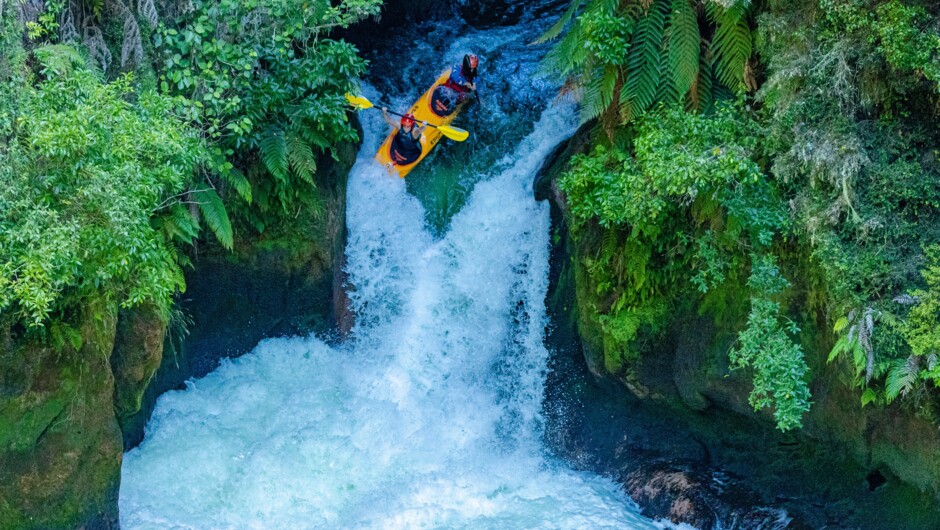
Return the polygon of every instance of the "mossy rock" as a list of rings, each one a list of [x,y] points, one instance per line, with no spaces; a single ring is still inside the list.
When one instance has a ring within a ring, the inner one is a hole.
[[[4,529],[57,528],[117,528],[117,501],[122,453],[120,433],[113,411],[113,379],[108,359],[114,343],[115,319],[110,309],[85,318],[79,326],[82,340],[79,349],[68,345],[58,350],[37,340],[8,336],[0,356],[0,373],[4,373],[0,390],[0,520]]]
[[[144,392],[161,363],[167,322],[154,306],[145,307],[123,310],[119,313],[115,343],[110,359],[111,368],[115,378],[114,399],[114,409],[119,423],[123,425],[126,420],[140,410]]]

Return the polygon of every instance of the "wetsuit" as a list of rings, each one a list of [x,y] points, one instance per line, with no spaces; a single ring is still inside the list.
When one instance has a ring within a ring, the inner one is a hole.
[[[422,148],[420,141],[420,135],[417,139],[412,136],[413,128],[412,131],[405,132],[403,128],[399,128],[395,136],[390,144],[390,157],[396,165],[406,165],[414,162],[421,156]]]

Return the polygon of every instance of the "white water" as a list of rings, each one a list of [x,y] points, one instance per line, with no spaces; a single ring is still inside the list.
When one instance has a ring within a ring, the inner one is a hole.
[[[573,128],[573,111],[564,108],[547,110],[531,134],[479,184],[443,239],[435,240],[425,225],[425,212],[400,179],[390,177],[371,160],[383,128],[377,117],[364,115],[367,137],[350,177],[348,196],[348,269],[357,324],[350,342],[333,348],[315,337],[266,340],[249,354],[222,366],[184,391],[166,393],[159,401],[142,445],[124,456],[120,504],[123,529],[178,528],[473,528],[662,528],[638,515],[617,485],[607,479],[574,471],[544,455],[540,442],[542,425],[541,404],[547,355],[543,342],[548,265],[549,211],[532,198],[531,179],[546,156]]]

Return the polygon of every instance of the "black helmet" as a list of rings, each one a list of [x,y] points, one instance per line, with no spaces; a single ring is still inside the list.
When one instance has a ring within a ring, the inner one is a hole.
[[[467,79],[471,80],[476,77],[477,73],[478,59],[477,55],[471,53],[465,55],[463,59],[462,68],[462,73]]]

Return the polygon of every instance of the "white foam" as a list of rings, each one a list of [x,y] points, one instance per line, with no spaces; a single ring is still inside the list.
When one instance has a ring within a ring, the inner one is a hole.
[[[313,337],[263,341],[252,353],[227,363],[186,390],[161,396],[141,446],[125,455],[120,502],[122,528],[475,528],[662,528],[641,517],[616,485],[608,479],[573,471],[543,455],[539,440],[542,427],[541,403],[548,354],[543,344],[549,244],[549,207],[532,200],[531,178],[550,150],[572,130],[572,109],[547,110],[533,132],[479,184],[443,239],[435,240],[425,226],[421,204],[405,192],[403,180],[389,177],[371,160],[383,127],[365,114],[368,134],[349,181],[347,270],[357,323],[348,344],[334,348]]]

